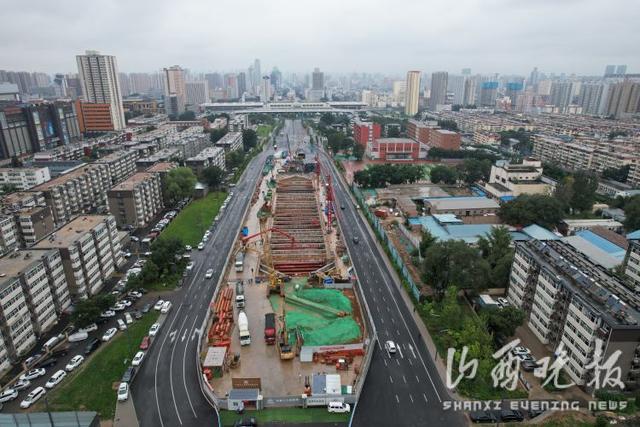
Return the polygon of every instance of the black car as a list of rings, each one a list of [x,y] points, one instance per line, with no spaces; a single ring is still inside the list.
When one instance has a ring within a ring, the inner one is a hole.
[[[121,382],[124,382],[129,383],[132,379],[135,374],[135,368],[133,367],[128,367],[122,377]]]
[[[477,411],[469,413],[469,416],[472,422],[477,423],[496,423],[497,421],[496,417],[490,412],[488,411]]]
[[[36,365],[37,368],[45,368],[45,369],[55,365],[57,363],[57,359],[53,357],[51,357],[44,360]]]
[[[505,422],[518,421],[522,421],[524,420],[524,416],[521,411],[517,410],[502,410],[500,414],[501,421]]]
[[[522,369],[527,372],[531,372],[535,370],[538,366],[539,365],[535,362],[528,360],[527,360],[521,363],[521,365]]]
[[[251,417],[252,418],[243,418],[239,420],[238,420],[234,423],[234,427],[257,427],[257,422],[255,418]]]
[[[87,355],[91,354],[101,343],[101,342],[98,338],[94,338],[86,345],[85,349],[84,354]]]

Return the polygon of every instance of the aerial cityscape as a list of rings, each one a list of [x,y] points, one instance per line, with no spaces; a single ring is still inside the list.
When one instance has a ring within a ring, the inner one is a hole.
[[[306,5],[285,0],[268,5],[252,0],[214,7],[198,0],[178,4],[161,1],[112,2],[91,11],[81,2],[3,5],[0,65],[0,426],[156,427],[201,426],[408,426],[535,425],[551,427],[640,426],[640,45],[636,42],[640,7],[620,1],[522,2],[518,0],[397,2]]]

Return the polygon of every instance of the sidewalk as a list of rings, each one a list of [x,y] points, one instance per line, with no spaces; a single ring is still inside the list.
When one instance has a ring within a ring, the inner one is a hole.
[[[126,401],[122,402],[117,402],[116,409],[113,426],[116,427],[138,427],[139,425],[133,401],[133,397],[130,390],[129,397]]]

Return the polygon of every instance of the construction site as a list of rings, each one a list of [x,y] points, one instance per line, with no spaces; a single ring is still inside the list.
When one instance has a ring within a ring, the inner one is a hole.
[[[234,400],[241,395],[242,408],[269,406],[270,399],[286,396],[350,396],[360,372],[368,335],[363,319],[362,307],[351,276],[350,261],[336,221],[331,182],[322,172],[318,161],[309,153],[303,138],[286,142],[288,156],[274,156],[273,166],[258,185],[224,277],[210,306],[211,320],[203,337],[201,360],[204,373],[215,395],[228,401],[227,409],[239,409]]]

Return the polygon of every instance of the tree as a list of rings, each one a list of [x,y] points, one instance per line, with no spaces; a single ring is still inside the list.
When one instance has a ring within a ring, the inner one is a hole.
[[[159,270],[160,275],[171,272],[172,265],[176,264],[176,258],[184,253],[185,249],[184,245],[180,238],[176,237],[161,237],[154,242],[151,247],[152,253],[150,259],[147,263],[151,262],[155,264]]]
[[[423,281],[432,287],[437,297],[440,298],[447,286],[455,286],[459,289],[465,289],[479,291],[486,286],[489,269],[487,262],[481,257],[478,251],[460,240],[450,240],[442,242],[437,242],[431,245],[427,251],[422,266]]]
[[[13,192],[18,191],[18,186],[15,184],[10,184],[4,184],[0,186],[0,194],[8,194]]]
[[[74,312],[71,317],[71,320],[75,327],[82,328],[87,326],[95,321],[99,316],[102,310],[98,307],[93,299],[89,299],[85,300],[81,300],[76,303]]]
[[[499,217],[505,222],[510,225],[525,226],[536,224],[547,228],[552,229],[557,225],[564,215],[563,206],[555,197],[537,194],[531,195],[523,194],[501,205],[499,212]]]
[[[570,211],[571,205],[571,201],[574,195],[574,187],[573,189],[574,180],[573,176],[569,175],[560,179],[557,185],[554,193],[554,197],[560,202],[563,207],[563,211]]]
[[[256,132],[252,129],[245,129],[242,134],[243,148],[245,152],[249,151],[253,148],[257,146],[257,136]]]
[[[624,225],[626,230],[630,232],[640,229],[640,195],[632,197],[626,202],[625,207],[625,220]]]
[[[321,114],[320,120],[320,124],[325,126],[329,126],[333,124],[334,122],[334,116],[332,113],[326,112]]]
[[[237,150],[230,153],[227,153],[225,157],[225,163],[228,169],[233,169],[240,166],[243,162],[244,158],[244,154],[243,150]]]
[[[543,174],[549,177],[558,181],[562,180],[566,175],[567,177],[567,172],[559,165],[555,163],[545,163],[543,166]]]
[[[191,169],[186,167],[179,167],[168,172],[166,176],[164,190],[164,198],[170,206],[175,205],[180,200],[186,198],[191,197],[194,191],[194,188],[197,181],[196,177]]]
[[[505,287],[508,282],[511,266],[513,259],[513,251],[511,247],[511,236],[507,228],[501,226],[499,227],[493,227],[489,234],[480,238],[478,244],[482,256],[487,262],[490,269],[488,287]]]
[[[496,347],[500,346],[515,334],[516,329],[523,324],[525,318],[525,314],[521,309],[510,306],[498,309],[489,310],[486,316],[486,323],[488,328],[493,334],[494,343]]]
[[[101,294],[94,297],[93,300],[96,306],[100,311],[104,311],[110,309],[114,305],[116,300],[114,295],[109,294]]]
[[[16,156],[12,156],[11,159],[11,167],[14,168],[19,168],[23,167],[23,163],[21,159],[20,158]]]
[[[603,170],[602,175],[604,179],[614,180],[623,183],[627,181],[628,176],[630,169],[631,165],[626,165],[619,168],[607,168]]]
[[[573,176],[574,180],[573,185],[573,196],[570,204],[572,208],[578,211],[587,211],[591,209],[595,200],[596,191],[598,186],[598,180],[596,175],[589,171],[577,171]]]
[[[365,148],[363,145],[359,144],[355,144],[352,149],[352,155],[359,161],[361,161],[363,157],[365,152]]]
[[[492,162],[487,159],[479,160],[481,159],[465,159],[464,163],[458,167],[460,173],[460,177],[468,184],[472,184],[479,181],[488,181],[490,174]]]
[[[388,135],[386,136],[391,138],[394,137],[400,137],[400,127],[396,126],[387,126],[386,128],[387,130],[386,134]]]
[[[204,182],[206,182],[209,187],[213,188],[217,188],[223,182],[226,172],[221,168],[217,166],[210,166],[202,171],[202,178]]]
[[[413,256],[424,256],[430,248],[437,240],[428,230],[423,230],[421,236],[421,240],[418,248],[415,249],[412,253]]]
[[[228,129],[229,128],[225,127],[223,128],[215,129],[211,129],[210,132],[210,138],[211,142],[215,144],[217,142],[227,133]]]
[[[451,185],[456,183],[458,179],[458,171],[455,169],[447,166],[441,165],[437,165],[431,169],[429,173],[431,182],[435,184],[442,183],[446,184]]]

